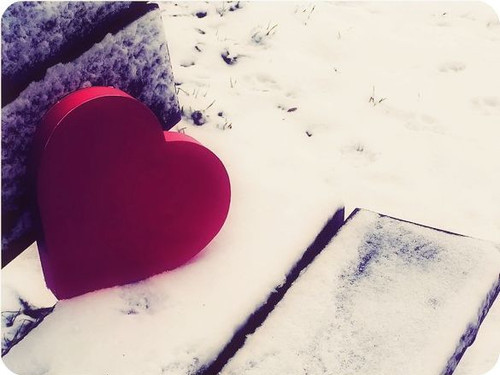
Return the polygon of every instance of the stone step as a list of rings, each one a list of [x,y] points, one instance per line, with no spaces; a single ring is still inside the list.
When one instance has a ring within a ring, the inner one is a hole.
[[[357,209],[329,245],[300,276],[255,334],[248,337],[244,345],[221,371],[223,375],[318,374],[416,374],[423,375],[452,374],[465,350],[472,344],[481,323],[499,292],[500,246],[490,243],[430,228],[367,211]]]

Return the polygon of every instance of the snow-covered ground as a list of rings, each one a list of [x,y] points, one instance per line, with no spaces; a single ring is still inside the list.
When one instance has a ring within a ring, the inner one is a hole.
[[[202,127],[183,124],[178,126],[201,140],[219,136],[225,122],[232,123],[232,131],[245,127],[248,136],[270,137],[277,127],[281,130],[275,146],[281,153],[294,154],[300,153],[311,160],[310,168],[316,170],[328,184],[340,189],[348,212],[355,207],[363,207],[394,216],[479,238],[500,242],[500,47],[500,23],[493,9],[483,3],[381,2],[339,3],[242,3],[242,8],[231,11],[229,4],[181,3],[177,6],[165,5],[165,22],[176,79],[179,83],[179,98],[186,112],[200,109],[208,120]],[[484,373],[496,362],[500,351],[500,302],[497,301],[486,320],[475,344],[469,349],[455,373],[460,375]],[[252,133],[255,114],[258,122],[266,124],[265,134]],[[226,65],[220,56],[226,51],[238,60],[232,65]],[[193,17],[198,12],[207,12],[204,18]],[[216,116],[222,110],[224,118]]]
[[[233,201],[229,220],[217,239],[190,265],[139,284],[97,292],[60,303],[49,317],[3,359],[14,369],[50,374],[67,373],[76,366],[84,373],[186,373],[197,369],[221,348],[243,317],[265,298],[261,292],[278,282],[342,200],[349,212],[357,206],[434,227],[500,243],[500,68],[500,22],[492,9],[481,3],[299,3],[295,2],[209,3],[163,3],[164,21],[180,102],[184,109],[185,119],[174,128],[197,138],[219,155],[228,168],[233,184]],[[500,304],[498,300],[483,324],[475,344],[466,353],[455,374],[462,375],[481,374],[493,366],[500,352]],[[11,303],[15,307],[17,286],[27,282],[18,272],[3,272],[2,310]],[[37,284],[34,247],[24,261]],[[250,297],[243,303],[238,288],[244,288]],[[37,302],[41,306],[52,303],[50,294]],[[19,293],[27,298],[34,293],[29,287]],[[176,337],[178,347],[166,347]]]

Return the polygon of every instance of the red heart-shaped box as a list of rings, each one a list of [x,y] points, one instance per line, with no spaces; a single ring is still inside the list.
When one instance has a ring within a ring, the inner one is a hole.
[[[203,249],[219,231],[227,217],[230,201],[230,182],[225,167],[216,155],[193,139],[183,134],[162,131],[160,123],[149,108],[122,91],[109,87],[93,87],[74,92],[61,100],[46,113],[35,136],[34,149],[34,164],[37,207],[40,225],[38,237],[40,255],[47,285],[59,299],[64,299],[102,288],[134,282],[182,265]]]

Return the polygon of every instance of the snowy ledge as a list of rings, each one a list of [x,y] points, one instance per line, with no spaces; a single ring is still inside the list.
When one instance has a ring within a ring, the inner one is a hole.
[[[472,343],[481,323],[499,291],[500,246],[494,244],[424,227],[367,211],[357,209],[329,245],[303,273],[264,323],[222,371],[223,375],[250,374],[345,374],[360,373],[381,374],[451,374],[468,346]]]
[[[266,139],[248,137],[246,133],[236,131],[205,140],[205,144],[215,151],[227,167],[232,186],[232,202],[227,222],[212,243],[187,265],[136,284],[93,292],[70,300],[59,301],[51,314],[3,357],[5,364],[17,374],[49,373],[53,375],[73,373],[90,374],[104,373],[111,374],[182,374],[198,372],[210,365],[252,314],[265,303],[274,290],[286,282],[289,273],[324,226],[342,206],[337,192],[322,181],[321,176],[308,169],[309,161],[301,156],[274,152],[275,139],[271,136]],[[328,226],[332,236],[342,220],[338,216]]]

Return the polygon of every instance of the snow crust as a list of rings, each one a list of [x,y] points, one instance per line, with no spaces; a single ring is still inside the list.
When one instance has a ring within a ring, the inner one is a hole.
[[[283,122],[281,152],[304,154],[311,160],[310,167],[341,192],[348,212],[357,206],[438,228],[500,243],[500,175],[492,172],[500,169],[499,139],[500,101],[498,90],[500,86],[500,22],[497,14],[484,3],[446,2],[314,2],[273,3],[241,2],[238,9],[231,3],[193,3],[164,4],[165,22],[180,102],[184,109],[186,122],[176,127],[201,140],[209,139],[230,123],[233,129],[246,126],[249,137],[254,127],[243,120],[248,113],[259,112],[259,120],[267,123],[266,135]],[[472,350],[468,350],[455,371],[457,375],[481,374],[492,368],[500,353],[500,316],[497,301],[485,321]],[[206,121],[203,126],[193,126],[191,112],[201,110]],[[227,51],[231,57],[238,56],[235,64],[229,65],[220,56]],[[198,18],[196,12],[206,12],[206,17]],[[294,135],[303,135],[301,139],[289,140]],[[259,93],[262,101],[252,100]]]
[[[462,336],[470,326],[476,326],[487,294],[499,284],[500,270],[500,246],[490,243],[440,232],[378,215],[368,211],[359,211],[341,230],[331,243],[302,274],[268,318],[229,363],[221,374],[348,374],[359,373],[382,374],[443,374],[457,347],[462,345]]]
[[[2,287],[1,293],[2,325],[2,356],[19,339],[29,332],[32,328],[42,320],[45,315],[55,304],[57,300],[50,291],[46,288],[41,268],[36,245],[33,244],[11,263],[3,269],[1,273]]]

